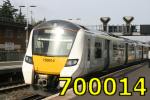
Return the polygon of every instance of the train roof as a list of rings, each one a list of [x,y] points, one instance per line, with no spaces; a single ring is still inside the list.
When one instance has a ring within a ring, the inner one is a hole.
[[[36,29],[49,28],[57,27],[61,27],[65,29],[70,29],[76,31],[78,31],[81,27],[79,25],[72,23],[68,21],[62,20],[53,20],[49,21],[42,23],[35,27],[33,28]]]
[[[76,31],[81,30],[79,29],[84,29],[86,32],[91,34],[92,35],[100,36],[101,38],[105,38],[105,39],[117,41],[118,39],[118,41],[122,41],[126,43],[137,44],[139,45],[150,46],[149,44],[141,42],[142,41],[137,41],[129,39],[122,37],[117,36],[106,32],[98,31],[90,30],[83,25],[80,24],[73,21],[67,20],[50,20],[52,21],[48,21],[40,24],[33,28],[36,29],[40,29],[45,28],[56,27],[60,26],[58,27],[63,27],[65,29],[70,29]]]
[[[87,30],[90,32],[94,34],[96,34],[102,37],[103,38],[110,40],[115,40],[119,41],[117,40],[122,41],[125,43],[127,43],[132,44],[145,46],[150,47],[150,45],[148,43],[140,41],[130,39],[123,37],[114,35],[110,33],[99,31]]]

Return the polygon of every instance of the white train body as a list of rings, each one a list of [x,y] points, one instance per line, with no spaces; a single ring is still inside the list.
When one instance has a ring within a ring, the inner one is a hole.
[[[129,40],[122,38],[115,37],[103,32],[92,32],[88,30],[84,27],[73,23],[61,20],[54,20],[42,24],[34,28],[31,32],[28,46],[23,63],[22,68],[25,83],[30,84],[40,84],[44,86],[47,86],[57,80],[58,77],[71,77],[74,79],[77,77],[88,75],[90,73],[106,70],[126,64],[147,59],[148,59],[148,49],[149,45],[146,46],[145,44],[139,42],[139,43]],[[57,82],[61,88],[64,84],[64,82]]]

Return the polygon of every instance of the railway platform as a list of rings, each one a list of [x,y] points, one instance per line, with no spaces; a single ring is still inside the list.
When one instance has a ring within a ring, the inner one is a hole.
[[[4,86],[12,85],[13,84],[23,83],[24,82],[22,72],[21,65],[22,67],[22,62],[20,61],[13,61],[9,62],[0,62],[0,82],[1,80],[0,84],[0,88]]]
[[[6,66],[17,65],[21,65],[22,63],[22,61],[6,61],[4,62],[0,62],[0,68],[2,66]]]
[[[16,71],[18,71],[16,72],[21,71],[22,61],[13,61],[9,62],[0,62],[0,75],[3,74],[12,72]]]
[[[111,73],[107,75],[105,75],[99,78],[100,79],[101,79],[103,84],[105,78],[106,80],[109,77],[114,77],[116,81],[116,88],[117,88],[115,93],[113,94],[115,95],[108,96],[110,95],[106,95],[106,92],[105,94],[103,89],[97,96],[92,96],[87,90],[86,93],[84,95],[80,96],[76,95],[73,90],[73,88],[69,89],[68,90],[65,95],[66,96],[59,96],[59,93],[46,98],[43,100],[69,100],[67,99],[76,100],[149,100],[150,94],[150,72],[149,63],[145,63],[126,68],[122,70]],[[131,93],[131,96],[119,96],[120,92],[124,91],[124,84],[119,82],[121,81],[120,80],[124,78],[127,78],[127,91]],[[135,88],[140,88],[143,84],[145,89],[146,88],[147,91],[146,91],[144,96],[140,96],[140,92],[135,92],[134,89],[136,84],[138,84],[137,87]],[[142,81],[139,85],[138,83],[138,79],[139,79],[144,76],[145,80],[142,84]],[[112,87],[112,84],[108,84],[111,85],[108,92],[111,91]],[[81,91],[81,86],[78,86],[79,90]],[[95,85],[93,89],[95,89],[96,87]],[[101,87],[104,88],[104,86]]]

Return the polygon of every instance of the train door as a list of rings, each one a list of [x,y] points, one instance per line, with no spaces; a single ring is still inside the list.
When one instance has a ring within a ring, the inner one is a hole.
[[[143,47],[143,58],[146,59],[148,58],[148,47]]]
[[[90,63],[91,57],[91,41],[92,40],[88,39],[87,44],[87,61],[86,66],[89,71],[90,69],[90,65],[91,61]]]
[[[126,43],[125,46],[125,64],[129,63],[128,62],[128,43]]]
[[[136,57],[135,55],[136,55],[135,49],[135,45],[132,43],[130,44],[128,44],[128,62],[130,63],[134,61],[135,61]]]
[[[110,57],[109,62],[109,68],[112,68],[113,66],[113,62],[114,64],[113,59],[113,54],[114,56],[113,49],[113,42],[114,41],[110,40],[109,45],[109,59]]]
[[[92,49],[91,54],[91,71],[100,71],[104,69],[104,39],[96,37],[97,38],[92,39],[94,40],[90,42],[92,42],[92,48],[91,51]]]
[[[107,70],[109,66],[110,60],[110,55],[109,51],[110,45],[109,47],[110,43],[110,40],[105,40],[105,41],[104,45],[105,43],[104,48],[104,55],[103,53],[104,57],[103,55],[104,59],[104,70]]]
[[[142,61],[143,59],[143,53],[144,55],[143,50],[143,45],[142,48]]]

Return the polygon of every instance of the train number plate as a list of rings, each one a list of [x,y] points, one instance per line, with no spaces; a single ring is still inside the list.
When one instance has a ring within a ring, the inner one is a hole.
[[[46,62],[55,62],[55,59],[53,59],[43,58],[43,61]]]

